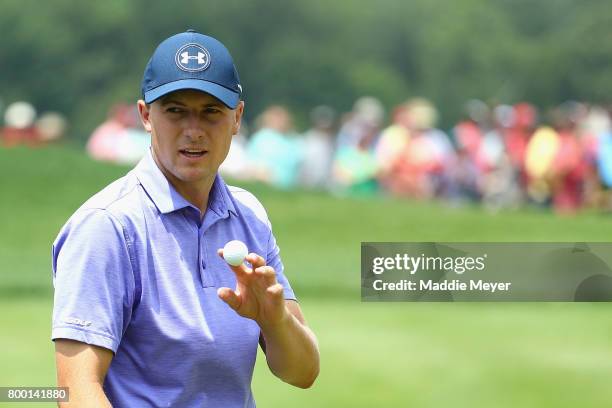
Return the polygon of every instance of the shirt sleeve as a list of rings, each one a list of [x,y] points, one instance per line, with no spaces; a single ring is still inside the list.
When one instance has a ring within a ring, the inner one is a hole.
[[[52,339],[65,338],[109,349],[116,353],[123,334],[129,323],[131,318],[135,284],[133,267],[130,256],[130,249],[124,229],[117,219],[103,209],[78,210],[61,231],[52,248],[53,265],[54,303],[52,329]]]
[[[268,252],[266,258],[266,264],[272,266],[276,273],[277,281],[283,286],[284,290],[284,298],[287,300],[297,300],[293,290],[289,282],[284,273],[284,266],[280,257],[280,250],[276,242],[276,240],[271,230],[270,229],[270,233],[268,245]]]

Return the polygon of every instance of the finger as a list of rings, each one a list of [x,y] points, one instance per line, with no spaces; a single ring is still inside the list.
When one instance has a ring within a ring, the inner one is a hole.
[[[222,287],[217,290],[218,297],[232,308],[232,309],[236,311],[240,308],[241,300],[237,293],[231,289],[226,287]]]
[[[269,266],[263,266],[255,269],[254,271],[256,275],[257,276],[263,278],[268,285],[269,286],[277,283],[276,277],[276,273],[273,267]]]
[[[259,275],[267,277],[275,277],[276,273],[273,267],[269,266],[261,266],[257,268],[256,267],[255,272]]]
[[[276,283],[266,289],[267,293],[277,300],[279,301],[283,301],[284,303],[284,290],[283,286],[279,283]]]
[[[253,269],[267,265],[266,264],[266,262],[264,258],[259,255],[255,253],[249,253],[246,258],[247,261],[252,265]]]

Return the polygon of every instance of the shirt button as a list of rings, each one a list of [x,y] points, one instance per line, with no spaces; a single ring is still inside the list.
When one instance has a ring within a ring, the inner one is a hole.
[[[206,264],[204,260],[202,260],[201,263],[202,268],[205,269],[206,269]]]

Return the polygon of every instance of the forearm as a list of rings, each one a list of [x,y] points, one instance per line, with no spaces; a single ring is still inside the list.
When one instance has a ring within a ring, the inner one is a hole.
[[[57,403],[60,408],[84,407],[87,408],[112,408],[112,407],[105,394],[102,387],[99,383],[86,383],[82,382],[77,385],[61,385],[69,388],[69,398],[68,402]]]
[[[266,357],[268,366],[275,375],[284,381],[300,388],[308,388],[313,384],[319,372],[319,352],[316,337],[311,330],[288,311],[286,317],[282,322],[270,327],[261,327],[265,343]]]

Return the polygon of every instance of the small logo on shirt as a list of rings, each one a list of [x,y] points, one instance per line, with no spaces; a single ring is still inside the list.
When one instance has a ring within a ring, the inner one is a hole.
[[[83,320],[77,318],[71,317],[64,319],[65,323],[67,323],[72,324],[84,327],[90,326],[92,322],[91,321]]]

